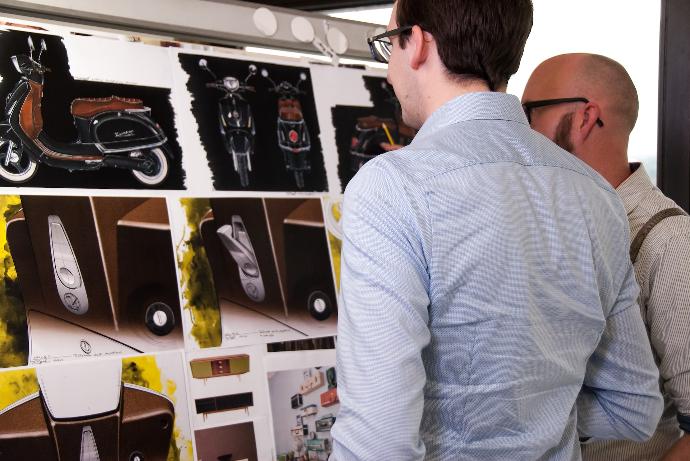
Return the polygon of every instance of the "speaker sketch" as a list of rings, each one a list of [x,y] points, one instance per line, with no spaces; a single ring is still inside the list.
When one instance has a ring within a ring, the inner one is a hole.
[[[218,229],[217,233],[226,249],[228,250],[238,266],[241,283],[244,291],[250,299],[256,302],[262,302],[265,298],[265,291],[260,270],[251,240],[248,234],[241,217],[237,215],[233,215],[231,225],[225,225]]]
[[[321,202],[312,198],[244,198],[210,198],[210,210],[201,218],[199,226],[206,255],[211,267],[214,285],[221,312],[221,321],[224,340],[245,339],[261,328],[279,331],[286,340],[334,335],[336,330],[337,311],[334,280]]]
[[[22,209],[7,223],[7,242],[18,276],[29,326],[29,363],[71,359],[76,357],[157,351],[179,348],[183,341],[180,314],[178,284],[165,198],[21,196]]]
[[[163,394],[121,381],[121,361],[95,361],[86,366],[64,363],[59,366],[39,368],[37,372],[39,391],[29,395],[0,411],[0,458],[15,461],[52,461],[67,460],[90,461],[109,461],[132,460],[138,455],[140,460],[163,461],[167,459],[174,425],[175,409],[170,399]]]
[[[56,286],[62,302],[67,309],[72,312],[79,315],[86,313],[88,310],[88,298],[81,274],[80,268],[63,224],[58,215],[48,215],[50,246],[52,257],[52,263]]]

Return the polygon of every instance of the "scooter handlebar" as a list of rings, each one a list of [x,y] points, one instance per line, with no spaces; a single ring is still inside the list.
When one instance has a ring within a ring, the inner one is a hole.
[[[306,95],[306,91],[300,90],[294,87],[292,87],[288,89],[278,87],[274,87],[269,89],[269,92],[277,93],[279,94],[283,94],[287,96],[292,95]]]
[[[237,90],[233,91],[228,89],[223,83],[213,83],[207,83],[204,85],[208,88],[216,89],[230,93],[235,93],[239,91],[248,91],[255,92],[255,87],[242,84],[241,83]]]

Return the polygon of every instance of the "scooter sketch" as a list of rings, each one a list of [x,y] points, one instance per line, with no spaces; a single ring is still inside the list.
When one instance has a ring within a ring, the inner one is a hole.
[[[257,73],[257,68],[253,64],[249,66],[249,72],[243,81],[231,76],[219,79],[209,67],[206,59],[200,59],[199,66],[210,74],[215,82],[207,83],[206,87],[216,89],[225,93],[219,101],[218,106],[220,129],[227,152],[232,155],[234,168],[240,177],[241,186],[246,188],[249,184],[249,173],[252,169],[251,158],[254,152],[255,125],[251,107],[248,101],[243,97],[243,93],[256,91],[253,87],[247,85],[248,80]]]
[[[393,109],[391,118],[384,118],[374,115],[358,118],[352,138],[350,149],[350,167],[354,174],[367,162],[386,151],[380,145],[384,143],[390,143],[392,139],[395,144],[404,145],[409,144],[415,135],[415,130],[403,123],[400,103],[387,83],[383,82],[381,86],[388,95],[387,101]]]
[[[169,167],[166,136],[158,124],[150,118],[150,108],[143,106],[142,100],[120,98],[115,96],[99,99],[75,99],[71,105],[71,113],[79,135],[76,141],[65,143],[51,139],[43,129],[41,105],[43,93],[44,75],[50,70],[41,64],[41,55],[47,49],[45,41],[41,39],[41,48],[35,61],[33,57],[35,49],[31,36],[27,39],[30,53],[12,56],[11,61],[22,77],[7,97],[6,104],[6,120],[0,123],[0,177],[14,183],[22,183],[31,179],[36,173],[38,164],[75,171],[90,171],[108,167],[129,169],[138,181],[148,186],[160,185],[168,175]]]
[[[302,109],[298,96],[306,93],[300,89],[300,84],[307,80],[306,73],[301,73],[297,85],[284,81],[278,84],[271,79],[267,70],[262,68],[261,75],[269,81],[273,86],[269,91],[279,94],[278,105],[278,115],[277,126],[278,144],[283,153],[286,169],[293,172],[298,189],[304,189],[304,173],[309,172],[311,168],[308,157],[311,147],[309,131],[303,116]]]

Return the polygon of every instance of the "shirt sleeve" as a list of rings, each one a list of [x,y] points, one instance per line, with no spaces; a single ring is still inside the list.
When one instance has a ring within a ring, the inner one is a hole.
[[[679,422],[683,430],[690,433],[690,235],[680,235],[669,240],[657,263],[651,271],[649,279],[649,298],[647,304],[647,322],[649,326],[652,346],[659,360],[659,368],[664,389],[677,408]]]
[[[578,431],[581,438],[602,439],[626,439],[641,441],[648,440],[655,431],[663,410],[663,401],[659,387],[659,374],[651,350],[637,300],[639,291],[631,264],[615,303],[606,320],[606,325],[599,344],[588,361],[582,390],[577,400],[578,420]]]
[[[341,267],[341,297],[338,324],[337,363],[340,410],[331,433],[334,440],[331,460],[422,460],[426,449],[419,435],[423,410],[426,375],[421,353],[430,340],[428,307],[430,302],[428,294],[429,278],[420,229],[421,210],[415,209],[413,193],[403,187],[384,162],[372,161],[349,183],[345,196],[343,222],[344,237]]]

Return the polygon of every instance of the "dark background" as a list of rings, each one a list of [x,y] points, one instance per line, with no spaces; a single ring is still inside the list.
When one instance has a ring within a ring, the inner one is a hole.
[[[292,191],[327,191],[327,183],[312,85],[309,69],[296,67],[195,55],[180,54],[179,58],[183,68],[190,76],[187,87],[193,97],[192,111],[198,123],[201,142],[207,154],[208,162],[212,172],[214,187],[219,190]],[[207,60],[209,68],[221,79],[226,76],[233,76],[243,81],[248,74],[249,64],[256,64],[258,73],[247,82],[256,89],[255,93],[243,93],[243,97],[248,101],[252,108],[256,129],[254,154],[251,158],[253,170],[249,173],[250,183],[246,189],[241,187],[239,176],[234,169],[231,155],[226,151],[219,125],[218,104],[225,92],[204,86],[213,80],[208,72],[199,67],[198,62],[202,58]],[[304,173],[305,189],[297,189],[292,171],[286,170],[282,152],[279,148],[277,134],[278,96],[268,91],[272,85],[259,74],[263,68],[268,70],[270,78],[279,83],[284,80],[294,84],[298,83],[300,73],[304,72],[309,78],[299,86],[306,94],[299,97],[311,140],[311,150],[308,156],[312,170]]]
[[[355,128],[358,118],[372,115],[395,120],[395,106],[389,102],[390,96],[381,86],[387,79],[377,77],[363,76],[364,83],[371,96],[371,100],[374,107],[346,106],[338,105],[332,108],[333,122],[336,134],[336,141],[338,153],[338,175],[344,192],[346,186],[356,173],[351,168],[350,150],[352,139],[356,134]],[[397,134],[394,127],[389,127],[393,137],[397,140]]]
[[[37,53],[40,48],[40,39],[45,39],[47,48],[42,57],[42,63],[52,71],[45,74],[44,91],[42,106],[44,130],[51,138],[65,142],[76,141],[77,134],[70,111],[70,104],[74,98],[98,98],[116,95],[121,97],[142,99],[145,106],[150,107],[152,119],[160,125],[168,138],[167,146],[174,158],[170,163],[170,170],[167,179],[157,189],[183,189],[185,175],[181,165],[181,150],[177,140],[177,133],[174,123],[174,113],[170,98],[170,90],[150,87],[75,80],[70,73],[66,49],[60,37],[33,32],[8,31],[0,33],[0,97],[4,98],[11,92],[20,76],[9,59],[14,54],[29,54],[27,39],[31,34]],[[23,186],[38,187],[152,189],[137,181],[129,170],[106,168],[90,172],[80,171],[71,172],[39,163],[37,174]],[[0,186],[15,185],[0,178]],[[121,65],[136,65],[136,60],[132,60]]]

